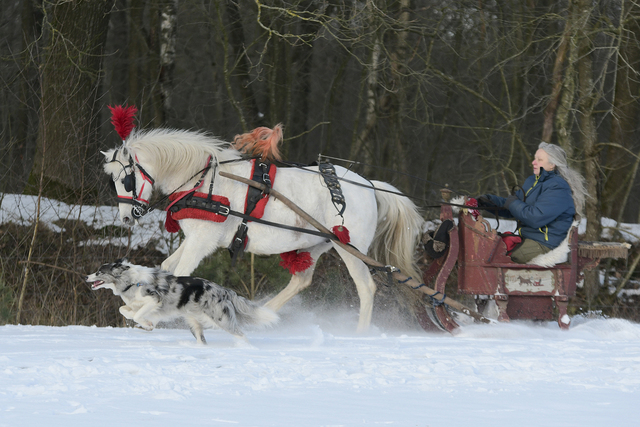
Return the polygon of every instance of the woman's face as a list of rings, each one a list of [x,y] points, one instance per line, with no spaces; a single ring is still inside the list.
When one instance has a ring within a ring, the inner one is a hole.
[[[533,162],[532,162],[534,174],[536,175],[540,175],[540,167],[548,171],[552,171],[555,167],[555,165],[549,161],[548,155],[543,149],[538,149],[535,154]]]

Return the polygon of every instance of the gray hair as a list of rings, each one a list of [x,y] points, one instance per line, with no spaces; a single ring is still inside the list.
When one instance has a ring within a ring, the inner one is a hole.
[[[541,142],[538,147],[547,153],[550,162],[554,164],[559,175],[566,180],[572,191],[572,195],[575,207],[576,213],[582,216],[584,209],[586,197],[589,197],[586,186],[584,177],[578,172],[569,167],[567,161],[567,156],[565,150],[558,145]]]

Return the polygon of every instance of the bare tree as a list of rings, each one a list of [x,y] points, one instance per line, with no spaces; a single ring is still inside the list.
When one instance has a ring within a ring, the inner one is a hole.
[[[613,107],[609,140],[610,144],[604,149],[605,155],[603,168],[606,172],[601,204],[603,215],[621,220],[632,188],[637,175],[638,160],[629,154],[634,152],[634,144],[637,139],[638,117],[640,110],[638,99],[640,95],[640,25],[640,6],[636,1],[626,0],[621,2],[619,31],[620,45],[617,58]]]
[[[36,165],[44,164],[45,194],[73,200],[87,190],[86,179],[92,171],[88,162],[97,152],[98,119],[100,87],[102,72],[103,47],[106,37],[108,20],[113,1],[96,2],[95,1],[57,2],[45,6],[45,29],[47,36],[47,48],[41,64],[42,84],[41,116]],[[47,155],[42,157],[42,146],[47,145]]]

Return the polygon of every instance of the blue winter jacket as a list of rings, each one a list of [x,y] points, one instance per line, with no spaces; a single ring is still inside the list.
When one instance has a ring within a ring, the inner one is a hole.
[[[532,239],[551,248],[555,248],[565,239],[573,221],[575,210],[571,189],[567,182],[555,171],[548,172],[542,168],[539,176],[533,175],[527,178],[521,190],[516,191],[517,200],[513,200],[506,209],[498,211],[499,216],[507,218],[514,218],[519,221],[519,234],[524,238]],[[485,195],[491,202],[500,207],[504,206],[507,199],[492,195]]]

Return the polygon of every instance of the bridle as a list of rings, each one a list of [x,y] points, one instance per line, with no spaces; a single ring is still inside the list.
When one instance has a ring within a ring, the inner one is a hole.
[[[122,181],[124,188],[127,193],[132,193],[132,196],[125,196],[118,194],[115,185],[116,177],[109,181],[112,189],[116,194],[119,203],[132,204],[131,214],[133,219],[137,220],[146,214],[149,209],[149,200],[141,198],[147,184],[152,188],[155,182],[151,175],[137,162],[137,156],[135,156],[135,162],[133,157],[129,153],[129,164],[125,165],[116,158],[120,148],[116,149],[110,162],[119,162],[125,175]],[[136,169],[140,176],[143,182],[138,195],[136,181]]]

